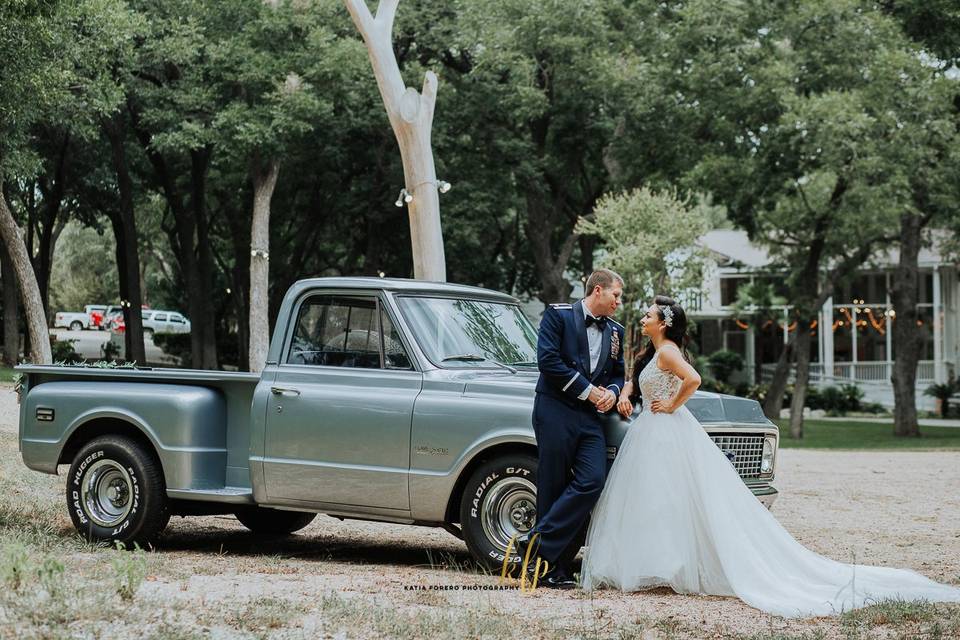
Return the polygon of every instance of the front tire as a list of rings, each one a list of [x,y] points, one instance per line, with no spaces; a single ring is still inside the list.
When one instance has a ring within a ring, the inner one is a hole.
[[[254,533],[266,535],[288,535],[307,527],[315,518],[317,514],[312,512],[287,511],[261,507],[246,507],[236,511],[235,515],[243,525]]]
[[[67,506],[75,528],[90,541],[108,541],[145,547],[154,542],[169,522],[170,514],[162,469],[153,452],[131,438],[115,435],[105,435],[92,440],[77,453],[69,470],[66,489]]]
[[[503,564],[507,546],[512,536],[528,532],[536,522],[536,493],[537,459],[527,454],[510,454],[485,461],[474,471],[464,488],[460,506],[460,520],[464,540],[475,558],[490,569],[500,569]],[[509,564],[520,563],[521,558],[513,554]]]

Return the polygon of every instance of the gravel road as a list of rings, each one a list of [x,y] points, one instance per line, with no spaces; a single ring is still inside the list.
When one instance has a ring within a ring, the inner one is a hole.
[[[559,592],[539,589],[533,593],[455,590],[424,593],[409,590],[410,585],[495,585],[498,578],[465,569],[470,560],[463,543],[441,529],[352,521],[320,516],[302,534],[281,542],[260,540],[247,533],[232,517],[174,518],[152,565],[152,574],[140,589],[138,597],[188,610],[194,602],[225,603],[242,596],[294,598],[312,602],[330,592],[404,610],[425,607],[452,611],[476,608],[524,618],[535,617],[582,626],[585,620],[604,635],[624,621],[669,621],[678,634],[711,637],[711,628],[747,634],[822,632],[828,639],[845,637],[838,621],[832,618],[798,621],[771,618],[731,598],[682,596],[663,589],[635,594],[602,591],[589,598],[581,592]],[[960,451],[847,452],[785,449],[779,452],[776,485],[782,494],[772,509],[783,525],[802,543],[818,552],[840,560],[913,569],[939,581],[960,584]],[[0,387],[0,454],[22,470],[15,447],[17,408],[15,395]],[[44,501],[61,502],[63,477],[47,477],[37,485]],[[20,474],[16,467],[6,463],[0,471]],[[64,508],[61,519],[64,531],[70,527]],[[307,632],[311,623],[300,621],[300,628]],[[86,554],[78,553],[75,562],[82,563]]]

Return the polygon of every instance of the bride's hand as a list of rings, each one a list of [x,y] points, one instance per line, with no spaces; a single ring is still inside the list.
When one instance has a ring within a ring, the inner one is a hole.
[[[630,402],[628,394],[622,393],[617,404],[617,410],[623,417],[628,418],[632,414],[633,410],[633,404]]]
[[[651,412],[656,413],[666,413],[670,414],[674,412],[675,408],[670,400],[653,400],[650,405]]]

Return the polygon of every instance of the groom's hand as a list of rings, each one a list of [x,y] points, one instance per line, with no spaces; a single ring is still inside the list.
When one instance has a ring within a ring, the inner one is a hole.
[[[594,387],[588,399],[592,402],[599,411],[606,412],[610,410],[614,405],[616,401],[616,396],[613,391],[602,387]]]

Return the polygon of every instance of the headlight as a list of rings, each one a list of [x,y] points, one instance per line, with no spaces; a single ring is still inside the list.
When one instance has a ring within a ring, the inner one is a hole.
[[[773,473],[775,448],[774,450],[774,438],[766,438],[764,440],[761,463],[761,474],[768,475]]]

